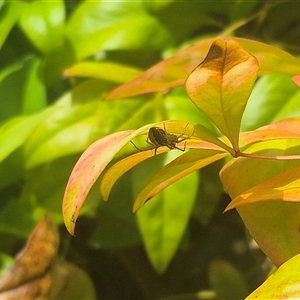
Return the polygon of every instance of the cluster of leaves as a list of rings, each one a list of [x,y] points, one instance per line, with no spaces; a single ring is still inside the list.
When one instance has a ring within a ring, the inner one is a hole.
[[[167,149],[159,148],[154,159],[152,150],[130,156],[136,149],[130,144],[123,147],[131,138],[141,150],[147,148],[146,135],[150,126],[160,126],[172,134],[181,135],[186,130],[186,136],[193,134],[187,142],[187,148],[196,148],[185,152],[183,157],[190,157],[189,171],[200,157],[191,157],[203,142],[203,126],[217,145],[213,150],[209,140],[205,156],[216,160],[229,155],[236,156],[241,147],[249,153],[274,148],[272,155],[289,155],[297,153],[297,145],[287,144],[287,139],[265,141],[261,149],[250,145],[256,133],[238,136],[240,131],[252,130],[285,118],[299,115],[298,105],[299,95],[297,88],[286,74],[274,74],[263,76],[255,86],[248,103],[240,127],[231,116],[230,136],[221,124],[215,123],[229,139],[219,139],[214,125],[206,115],[199,111],[199,101],[191,94],[196,106],[189,100],[183,85],[190,73],[204,58],[211,44],[220,33],[257,36],[265,41],[280,41],[289,50],[297,51],[298,4],[294,2],[252,1],[221,1],[217,7],[213,1],[120,1],[8,1],[0,1],[0,123],[0,160],[0,192],[2,201],[0,207],[0,253],[12,255],[21,238],[27,237],[34,226],[46,212],[51,212],[58,224],[62,223],[61,202],[72,169],[82,152],[96,140],[115,132],[127,131],[126,142],[117,132],[114,139],[121,141],[119,153],[107,153],[114,162],[126,157],[124,162],[111,169],[102,182],[102,193],[106,199],[115,180],[135,164],[142,162],[122,177],[111,192],[110,202],[102,204],[97,183],[92,188],[81,211],[83,225],[88,226],[88,232],[79,233],[82,227],[78,225],[76,238],[82,247],[97,249],[121,249],[144,245],[151,262],[157,272],[164,273],[183,241],[188,242],[187,229],[191,218],[204,227],[210,223],[223,193],[216,169],[204,169],[181,178],[186,167],[180,168],[179,180],[160,193],[133,217],[131,213],[132,202],[142,188],[162,167],[181,153],[171,151],[163,155]],[[231,189],[225,178],[238,179],[237,171],[249,172],[257,168],[236,163],[222,174],[222,180],[236,204],[245,191],[286,170],[293,174],[292,162],[267,161],[268,166],[277,173],[248,175],[258,179],[256,184],[243,186],[238,190]],[[274,47],[269,55],[275,55],[271,61],[258,58],[262,50],[247,40],[237,41],[259,60],[260,64],[272,63],[271,71],[286,73],[286,67],[291,70],[289,74],[296,74],[298,61],[292,60],[288,66],[280,63],[291,58]],[[170,293],[170,289],[151,289],[150,280],[141,269],[146,267],[151,271],[146,259],[141,260],[132,252],[129,261],[122,264],[135,269],[135,276],[143,289],[153,298]],[[163,188],[163,182],[154,180],[151,187],[159,186],[155,192],[144,189],[134,210]],[[74,212],[70,209],[65,216],[67,225],[73,227],[81,203]],[[218,278],[223,264],[218,261],[211,268],[214,278]],[[208,35],[213,37],[184,50],[177,51]],[[292,128],[290,123],[277,123],[275,130],[283,132],[282,126]],[[123,91],[124,86],[110,92],[113,88],[135,78]],[[91,167],[86,170],[96,179],[99,173]],[[141,71],[163,59],[168,59],[143,73]],[[172,172],[176,173],[178,167],[175,162]],[[122,96],[126,99],[108,101]],[[280,17],[286,22],[274,22]],[[260,130],[260,139],[265,138]],[[289,130],[287,134],[298,134]],[[263,51],[270,51],[269,45]],[[275,211],[268,218],[274,218]]]
[[[171,184],[193,172],[230,154],[236,159],[226,164],[221,171],[221,179],[225,188],[233,199],[227,209],[237,208],[244,222],[259,245],[277,267],[298,253],[299,236],[298,234],[300,205],[295,206],[293,202],[299,202],[299,168],[297,162],[300,158],[299,149],[299,117],[285,119],[273,124],[245,133],[240,138],[240,126],[243,113],[259,72],[264,73],[277,71],[279,67],[274,63],[280,61],[280,71],[295,75],[300,74],[300,62],[281,50],[257,42],[238,39],[239,43],[232,39],[220,39],[213,42],[205,59],[188,77],[186,83],[187,92],[196,106],[211,120],[224,136],[220,138],[201,124],[193,124],[193,132],[186,137],[191,141],[185,143],[191,150],[169,163],[149,181],[138,195],[133,206],[133,213],[137,212],[145,203]],[[148,131],[154,125],[150,124],[139,129],[118,132],[94,142],[83,154],[74,168],[67,186],[64,201],[64,211],[65,223],[70,233],[74,234],[74,226],[80,210],[88,192],[98,177],[119,150],[134,137]],[[109,169],[103,178],[101,185],[103,200],[107,199],[112,187],[120,176],[142,161],[151,157],[151,149],[133,155],[120,161]],[[132,94],[132,85],[136,88],[135,93],[144,93],[143,83],[145,73],[137,79],[112,92],[108,97],[120,92],[126,94],[127,89]],[[163,128],[169,127],[170,132],[175,133],[175,128],[186,131],[187,124],[177,121],[170,122],[166,121]],[[275,160],[278,168],[270,168],[267,162],[264,166],[265,171],[259,176],[254,177],[261,169],[261,163],[257,163],[257,159]],[[163,63],[165,71],[173,63],[172,59]],[[250,48],[255,56],[251,55],[242,48],[240,44]],[[171,210],[183,209],[186,203],[176,206]],[[161,64],[151,69],[159,72]],[[273,153],[279,148],[284,154]],[[294,81],[299,84],[299,77],[295,76]],[[165,152],[173,148],[165,146]],[[194,47],[184,51],[195,51]],[[285,220],[288,211],[289,221]],[[159,141],[153,146],[159,146]],[[183,197],[177,194],[177,199]],[[292,160],[292,164],[285,161]]]

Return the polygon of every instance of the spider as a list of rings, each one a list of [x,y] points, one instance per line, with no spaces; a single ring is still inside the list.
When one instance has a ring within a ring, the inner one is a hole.
[[[170,134],[166,132],[165,123],[164,125],[164,129],[163,129],[159,127],[152,127],[149,129],[148,136],[146,142],[151,145],[154,150],[154,155],[156,155],[157,151],[158,148],[164,146],[168,147],[170,150],[175,149],[177,149],[181,151],[185,151],[186,147],[186,142],[183,149],[175,145],[189,138],[191,135],[187,137],[181,138],[185,133],[186,131],[186,127],[187,127],[189,123],[185,126],[185,130],[182,134],[178,136],[174,134]],[[139,150],[132,141],[130,142]]]

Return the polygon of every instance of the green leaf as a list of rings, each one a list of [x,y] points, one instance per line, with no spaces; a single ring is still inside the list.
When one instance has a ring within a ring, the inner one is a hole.
[[[214,259],[209,266],[209,279],[211,288],[215,291],[217,295],[217,299],[243,299],[247,295],[249,290],[247,286],[246,282],[241,273],[233,266],[229,263],[223,260],[219,259]]]
[[[14,26],[24,9],[25,5],[25,3],[20,1],[15,0],[17,1],[13,1],[7,2],[2,5],[2,2],[0,5],[1,14],[0,19],[0,48],[1,50],[3,43],[4,45],[5,40],[13,26]]]
[[[51,113],[51,109],[38,114],[30,116],[24,116],[18,117],[11,119],[5,123],[0,127],[0,141],[1,145],[0,150],[0,162],[4,159],[10,154],[17,148],[21,146],[24,142],[28,140],[28,139],[47,115]]]
[[[64,71],[64,76],[69,77],[77,76],[84,77],[96,78],[110,81],[114,82],[121,83],[128,81],[139,75],[141,72],[136,69],[119,64],[104,62],[99,62],[85,61],[87,62],[82,62],[75,65],[69,68]]]
[[[20,25],[25,34],[28,36],[31,41],[41,52],[45,53],[49,53],[56,49],[61,48],[64,43],[64,26],[65,16],[64,5],[64,1],[60,0],[55,1],[32,1],[28,3],[23,12],[20,21]]]
[[[0,97],[2,101],[0,103],[0,119],[2,121],[17,114],[29,114],[37,112],[46,106],[46,91],[45,86],[41,78],[41,61],[37,58],[28,56],[19,61],[2,70],[0,74]],[[10,106],[6,104],[10,102]]]
[[[252,130],[264,125],[286,118],[297,116],[300,114],[299,104],[300,98],[300,90],[292,81],[289,75],[283,74],[269,74],[271,75],[266,75],[259,79],[253,90],[244,113],[242,123],[242,131]]]
[[[100,50],[141,49],[145,48],[156,50],[170,45],[171,39],[167,31],[152,15],[148,13],[143,2],[128,1],[115,3],[116,2],[101,1],[93,2],[87,1],[82,3],[70,18],[67,28],[67,34],[75,49],[77,58],[80,60],[89,56]]]
[[[293,257],[287,261],[276,270],[265,282],[246,298],[246,300],[255,299],[284,299],[282,298],[291,299],[298,299],[300,296],[299,284],[300,254]]]
[[[42,163],[48,162],[56,158],[79,152],[86,148],[90,142],[90,137],[91,129],[93,125],[95,117],[94,113],[98,106],[98,102],[89,102],[84,105],[63,107],[58,105],[54,107],[55,111],[41,122],[25,145],[24,151],[27,168],[31,168]]]
[[[198,174],[194,173],[180,180],[165,190],[141,210],[138,212],[137,217],[139,226],[149,258],[158,273],[164,273],[179,246],[186,228],[196,198]],[[145,172],[146,167],[149,176],[154,163],[150,161],[134,170],[134,183],[138,180],[137,185],[140,186],[141,182],[141,178]],[[170,156],[174,157],[174,152],[170,152]]]
[[[110,197],[111,201],[107,203],[103,203],[97,211],[96,219],[100,219],[102,221],[97,223],[97,225],[89,239],[89,245],[97,249],[122,249],[130,247],[134,247],[142,244],[140,233],[138,229],[136,218],[132,213],[132,180],[131,173],[128,173],[120,179],[116,185],[115,185]],[[99,194],[98,186],[96,183],[96,190]],[[120,202],[120,195],[122,195],[122,198]]]

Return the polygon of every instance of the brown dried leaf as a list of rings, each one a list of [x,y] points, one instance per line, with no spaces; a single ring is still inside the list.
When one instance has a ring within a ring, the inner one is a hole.
[[[29,289],[33,289],[31,285],[35,286],[38,285],[40,290],[44,284],[44,280],[41,279],[48,276],[44,275],[50,268],[56,256],[58,247],[59,239],[58,231],[56,225],[50,216],[46,215],[37,225],[34,229],[29,238],[26,245],[22,251],[18,253],[14,262],[8,269],[0,279],[0,292],[4,292],[10,290],[14,289],[15,293],[18,289],[23,295],[23,289],[27,290],[26,285]],[[20,294],[19,299],[23,299]],[[0,297],[5,294],[1,293]],[[36,279],[39,283],[35,283]],[[7,298],[0,298],[1,299],[9,299]]]

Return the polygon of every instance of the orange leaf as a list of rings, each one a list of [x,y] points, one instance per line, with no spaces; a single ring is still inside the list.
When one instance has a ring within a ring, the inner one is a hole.
[[[167,165],[156,174],[141,191],[134,202],[133,213],[136,213],[148,200],[152,198],[161,191],[173,183],[185,176],[203,167],[224,157],[229,154],[222,150],[204,149],[193,149],[177,158]]]
[[[204,61],[191,73],[186,82],[186,88],[189,95],[196,106],[212,120],[212,121],[231,142],[235,151],[239,151],[238,143],[240,126],[242,116],[256,79],[258,70],[258,63],[255,57],[246,52],[237,42],[220,38],[213,43]]]
[[[232,200],[225,210],[226,211],[244,205],[248,205],[257,202],[277,200],[293,202],[300,202],[300,167],[294,168],[285,172],[251,188],[247,190]]]
[[[128,142],[130,141],[135,131],[133,130],[129,130],[116,133],[108,136],[95,142],[91,145],[88,148],[82,155],[76,164],[72,172],[67,185],[63,201],[63,215],[65,224],[69,232],[73,235],[74,233],[75,223],[79,213],[80,208],[81,208],[90,189],[98,177],[117,152]]]

